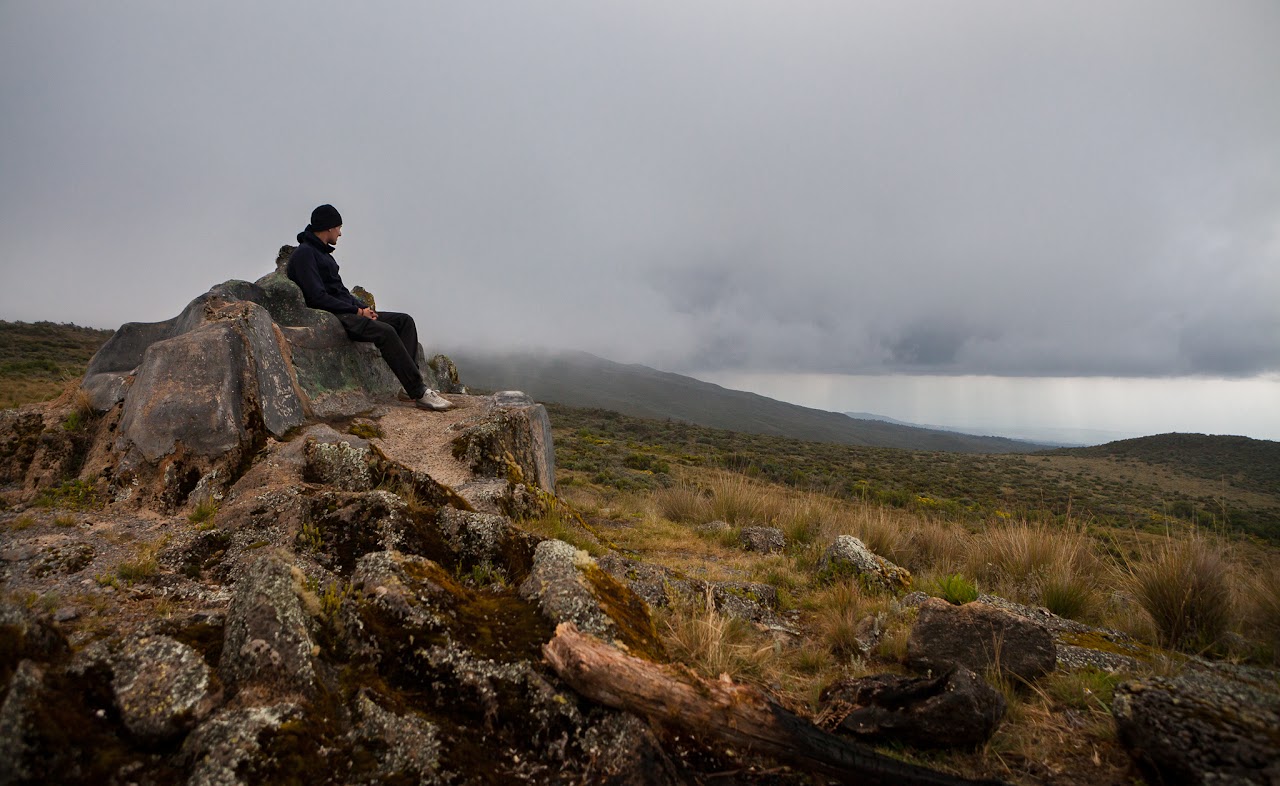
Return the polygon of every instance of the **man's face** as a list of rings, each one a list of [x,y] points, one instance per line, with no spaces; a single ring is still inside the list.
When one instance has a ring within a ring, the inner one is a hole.
[[[317,238],[330,245],[336,245],[338,239],[342,233],[342,227],[339,226],[316,233]]]

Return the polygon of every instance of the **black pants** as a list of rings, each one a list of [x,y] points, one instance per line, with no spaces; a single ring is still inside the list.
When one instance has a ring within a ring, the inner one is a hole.
[[[418,343],[416,324],[409,314],[379,311],[377,321],[355,314],[336,314],[349,336],[354,341],[375,343],[383,358],[399,380],[409,396],[416,399],[422,396],[426,389],[416,362]]]

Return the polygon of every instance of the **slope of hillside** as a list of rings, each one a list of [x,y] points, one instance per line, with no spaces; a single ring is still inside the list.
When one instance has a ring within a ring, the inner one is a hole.
[[[71,324],[9,322],[0,320],[0,407],[12,407],[49,399],[59,394],[68,381],[83,375],[85,364],[113,332],[82,327]]]
[[[1136,461],[1169,467],[1188,475],[1212,481],[1228,480],[1235,487],[1270,494],[1280,493],[1280,442],[1261,440],[1240,436],[1226,436],[1189,433],[1170,433],[1113,442],[1098,446],[1053,451],[1057,455]]]
[[[843,414],[799,406],[635,364],[623,365],[582,352],[486,355],[463,352],[453,354],[465,382],[470,386],[491,390],[512,388],[526,391],[536,399],[575,407],[607,409],[640,418],[669,419],[720,429],[814,441],[855,445],[970,453],[1023,453],[1044,449],[1043,445],[996,437],[982,437],[898,425],[882,421],[853,419]]]

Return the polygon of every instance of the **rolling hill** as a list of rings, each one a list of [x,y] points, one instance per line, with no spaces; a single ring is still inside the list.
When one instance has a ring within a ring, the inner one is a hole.
[[[485,354],[455,351],[453,355],[465,384],[485,390],[521,389],[543,402],[554,402],[573,407],[606,409],[641,418],[668,419],[719,429],[839,444],[967,453],[1025,453],[1045,449],[1045,445],[997,437],[985,437],[899,425],[881,420],[856,419],[839,413],[804,407],[635,364],[620,364],[584,352]]]

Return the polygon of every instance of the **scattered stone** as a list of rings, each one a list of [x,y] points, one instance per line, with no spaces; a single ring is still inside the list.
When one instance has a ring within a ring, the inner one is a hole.
[[[824,553],[818,565],[819,577],[826,580],[847,576],[855,577],[869,586],[883,589],[892,592],[899,592],[909,589],[912,581],[910,572],[875,554],[859,539],[850,535],[841,535]]]
[[[741,530],[740,541],[745,551],[767,554],[779,553],[785,550],[785,536],[781,529],[766,527],[746,527]]]
[[[711,582],[709,585],[716,610],[728,616],[755,622],[776,622],[775,615],[779,602],[776,588],[768,584],[739,582]]]
[[[211,694],[211,671],[201,656],[190,647],[166,636],[151,636],[131,639],[125,644],[123,653],[113,664],[112,688],[122,720],[131,733],[145,741],[156,742],[170,739],[190,730],[212,711],[215,699]]]
[[[299,575],[289,563],[273,552],[254,558],[235,586],[227,617],[220,669],[223,681],[234,688],[253,683],[276,685],[309,694],[315,690],[316,673],[312,659],[313,643],[307,629],[305,615],[297,593]]]
[[[1056,651],[1052,638],[1046,629],[1026,619],[977,601],[958,607],[938,598],[927,598],[920,606],[919,616],[908,637],[907,660],[912,669],[940,672],[958,664],[978,672],[994,664],[1004,672],[1026,680],[1033,680],[1053,670],[1056,665]]]
[[[1255,784],[1265,786],[1280,783],[1280,689],[1273,672],[1259,672],[1254,676],[1233,675],[1193,668],[1176,677],[1144,677],[1117,686],[1112,706],[1118,739],[1153,783],[1221,784]]]
[[[888,674],[845,680],[823,691],[820,701],[826,706],[822,713],[841,719],[830,725],[870,743],[894,742],[929,748],[973,747],[985,743],[994,732],[1006,709],[1004,697],[972,671],[962,666],[955,666],[935,677],[912,677]]]

